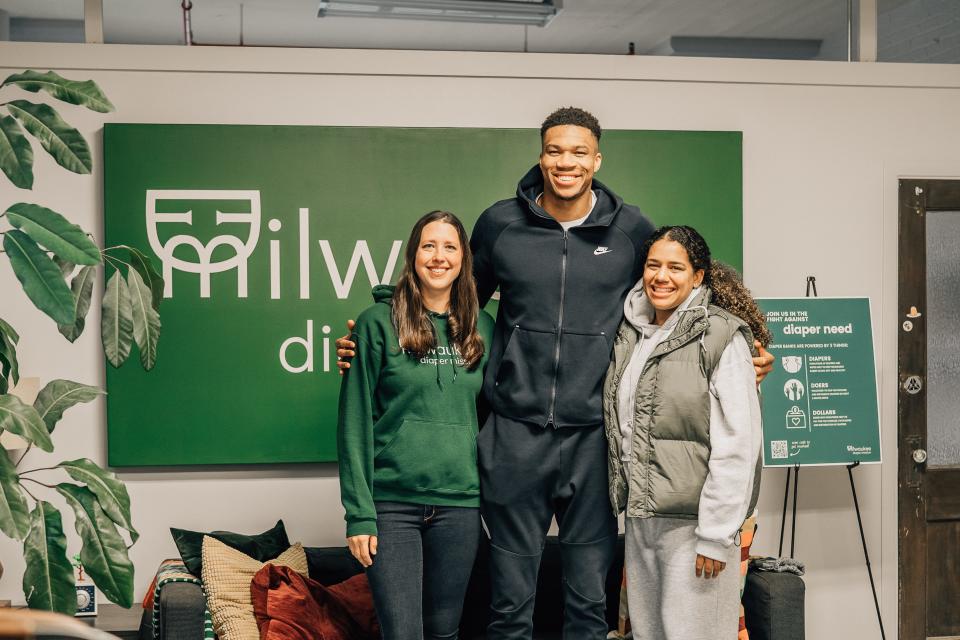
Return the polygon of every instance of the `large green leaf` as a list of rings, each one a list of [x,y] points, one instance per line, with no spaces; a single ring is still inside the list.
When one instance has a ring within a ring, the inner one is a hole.
[[[10,230],[5,233],[3,246],[9,258],[12,269],[23,287],[24,291],[37,308],[44,312],[59,324],[72,324],[75,320],[75,305],[73,296],[58,267],[51,259],[34,241],[20,230]]]
[[[18,397],[11,394],[0,395],[0,428],[20,436],[47,452],[53,451],[53,444],[46,426],[35,408],[22,402]]]
[[[8,392],[8,378],[12,378],[14,386],[19,382],[19,368],[16,350],[16,345],[19,340],[19,336],[15,330],[7,323],[0,318],[0,394]]]
[[[20,488],[18,475],[16,469],[5,452],[0,452],[0,530],[9,537],[21,541],[27,534],[30,528],[29,509],[24,495]]]
[[[94,111],[105,113],[113,111],[114,107],[93,80],[75,81],[66,79],[52,71],[44,73],[29,70],[22,73],[11,75],[0,86],[4,86],[14,84],[25,90],[36,93],[41,90],[46,92],[58,99],[72,104],[84,106]]]
[[[19,366],[15,346],[10,337],[0,331],[0,393],[6,393],[8,388],[8,378],[12,378],[14,386],[19,382]]]
[[[111,520],[129,531],[133,542],[137,540],[139,535],[132,525],[130,514],[130,499],[125,486],[114,474],[103,469],[90,460],[85,458],[61,462],[57,466],[64,469],[74,480],[85,484],[96,495],[100,505]]]
[[[10,116],[0,117],[0,168],[15,186],[25,189],[32,189],[33,181],[33,152],[30,144],[16,120]]]
[[[66,541],[63,531],[61,515],[53,505],[44,501],[40,501],[30,515],[30,529],[23,546],[26,569],[23,576],[23,590],[29,608],[55,611],[73,616],[76,611],[76,595],[73,568],[66,555]]]
[[[151,370],[155,365],[157,353],[157,347],[161,326],[159,315],[152,305],[152,298],[151,291],[138,272],[131,268],[128,272],[128,285],[130,292],[132,309],[134,337],[139,349],[141,363],[145,370]]]
[[[59,256],[55,255],[54,254],[53,259],[54,263],[59,267],[64,278],[68,278],[73,272],[76,266],[76,265],[65,260]]]
[[[14,328],[1,318],[0,319],[0,333],[5,334],[11,338],[14,345],[19,341],[19,336],[17,332],[13,329]]]
[[[105,392],[98,388],[78,383],[73,381],[58,379],[50,382],[40,391],[33,405],[50,433],[54,431],[56,425],[65,411],[76,404],[90,402]]]
[[[130,295],[127,285],[119,270],[116,270],[107,283],[102,304],[101,329],[104,352],[111,365],[115,367],[121,366],[128,356],[130,351],[133,338],[133,328],[132,309]]]
[[[126,247],[129,253],[130,263],[150,288],[152,296],[153,308],[158,311],[163,297],[164,282],[161,276],[154,266],[152,260],[143,253],[132,247]]]
[[[72,324],[58,324],[58,329],[70,342],[74,342],[81,334],[85,326],[85,317],[89,310],[96,274],[96,266],[86,266],[81,269],[71,282],[71,289],[75,302],[76,321]]]
[[[65,122],[53,108],[44,104],[37,104],[22,100],[15,100],[6,104],[10,112],[21,123],[26,130],[39,140],[44,149],[51,155],[58,164],[70,171],[80,174],[88,174],[92,169],[92,161],[89,147],[81,134]]]
[[[76,530],[82,541],[80,561],[84,569],[93,580],[97,587],[112,601],[126,608],[133,604],[133,587],[134,567],[129,558],[125,542],[114,524],[102,509],[95,496],[88,488],[68,483],[57,484],[57,490],[74,510]]]
[[[12,226],[21,229],[35,241],[61,258],[76,264],[87,265],[100,265],[101,257],[99,249],[90,239],[82,228],[70,222],[60,214],[50,209],[38,205],[20,202],[10,206],[7,211],[7,216]]]
[[[10,386],[8,377],[10,368],[10,366],[3,354],[0,352],[0,394],[4,394],[8,393]]]

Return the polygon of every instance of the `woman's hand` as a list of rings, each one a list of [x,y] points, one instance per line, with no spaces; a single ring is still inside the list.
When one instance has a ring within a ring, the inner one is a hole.
[[[355,323],[351,318],[347,322],[348,333],[336,340],[337,354],[337,365],[339,374],[343,375],[346,370],[350,368],[350,360],[355,354],[354,350],[356,346],[354,342],[350,340]]]
[[[773,364],[775,360],[774,356],[767,351],[757,340],[754,343],[760,355],[752,359],[756,374],[756,382],[758,387],[762,381],[773,369]],[[338,348],[340,343],[338,339]]]
[[[371,566],[373,562],[373,558],[376,554],[378,541],[377,536],[367,535],[356,535],[347,538],[348,547],[351,553],[361,564],[365,568]]]
[[[702,576],[706,579],[715,578],[725,569],[726,563],[706,557],[697,553],[695,568],[697,578]]]

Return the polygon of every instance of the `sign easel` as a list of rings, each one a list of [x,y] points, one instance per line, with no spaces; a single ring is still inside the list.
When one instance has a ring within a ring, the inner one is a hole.
[[[758,300],[774,338],[769,349],[780,362],[764,383],[769,390],[764,399],[764,466],[785,466],[787,471],[779,540],[778,555],[782,557],[792,474],[793,487],[790,544],[790,557],[794,557],[797,523],[797,501],[800,466],[845,465],[847,470],[866,566],[882,639],[885,634],[852,470],[862,464],[880,463],[880,429],[869,300],[865,298],[819,298],[814,276],[807,276],[806,298],[771,298]]]

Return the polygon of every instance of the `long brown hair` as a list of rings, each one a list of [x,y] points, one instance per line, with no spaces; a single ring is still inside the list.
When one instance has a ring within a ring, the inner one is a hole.
[[[461,247],[462,257],[460,272],[451,289],[448,323],[448,338],[460,353],[468,369],[474,369],[480,361],[484,352],[484,343],[477,329],[479,308],[472,268],[472,255],[464,226],[456,216],[446,211],[434,210],[421,217],[413,227],[406,246],[404,264],[393,295],[392,318],[402,348],[419,358],[437,346],[437,336],[424,303],[415,266],[416,256],[424,227],[433,222],[442,222],[455,227]]]
[[[690,226],[679,225],[660,227],[650,236],[643,247],[644,263],[651,247],[656,240],[664,239],[676,241],[685,249],[694,271],[703,269],[704,275],[703,283],[712,290],[712,303],[741,318],[750,327],[755,339],[765,347],[770,344],[772,337],[765,321],[765,317],[737,271],[732,267],[716,260],[712,259],[709,247],[702,235]]]

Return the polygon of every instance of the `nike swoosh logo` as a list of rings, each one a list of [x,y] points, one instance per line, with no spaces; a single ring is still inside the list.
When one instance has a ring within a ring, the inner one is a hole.
[[[612,252],[612,250],[606,247],[599,247],[594,251],[594,255],[601,255],[607,253]]]

